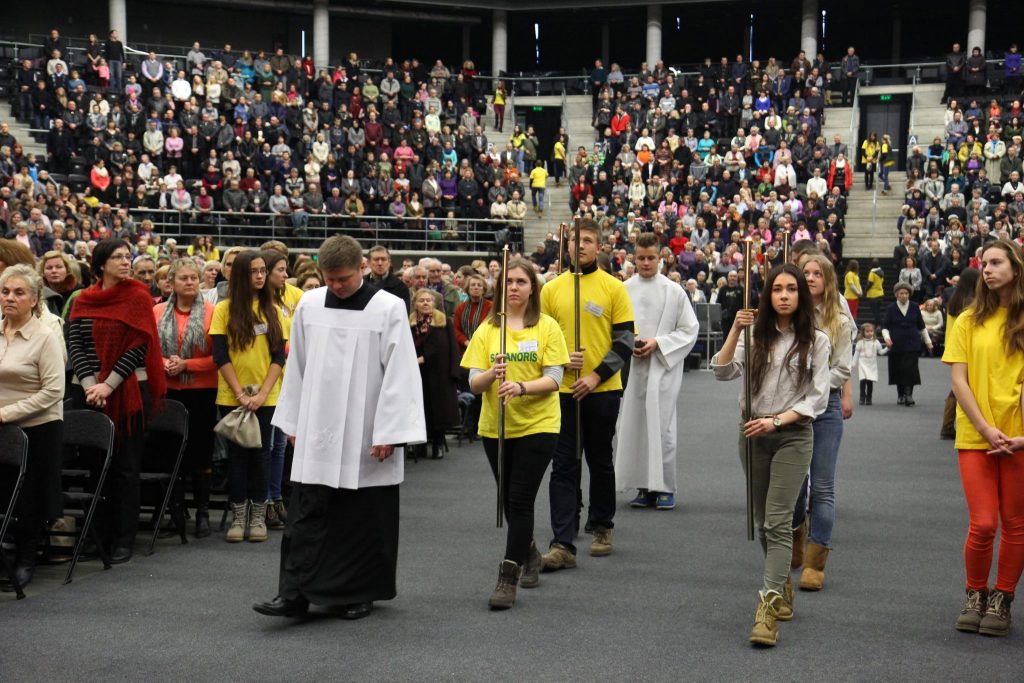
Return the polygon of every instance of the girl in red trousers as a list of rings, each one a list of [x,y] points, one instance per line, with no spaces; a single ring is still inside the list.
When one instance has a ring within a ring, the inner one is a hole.
[[[1024,565],[1024,422],[1021,404],[1021,389],[1024,378],[1024,262],[1018,245],[1002,240],[987,244],[980,256],[982,275],[973,304],[959,316],[947,339],[943,361],[951,365],[953,391],[958,402],[956,436],[960,471],[971,521],[964,549],[967,579],[966,602],[956,622],[957,630],[993,636],[1006,636],[1011,628],[1010,608]],[[988,587],[996,529],[1001,528],[995,588]]]

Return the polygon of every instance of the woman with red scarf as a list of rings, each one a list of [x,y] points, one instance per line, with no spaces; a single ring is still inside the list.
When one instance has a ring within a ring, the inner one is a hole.
[[[131,250],[125,242],[113,238],[98,242],[93,252],[91,267],[96,283],[80,293],[73,302],[69,316],[68,349],[76,383],[82,387],[85,404],[107,414],[115,424],[115,448],[108,481],[109,518],[102,528],[111,546],[111,562],[120,563],[131,559],[139,518],[139,474],[147,416],[167,390],[158,334],[152,311],[152,299],[146,285],[131,279]]]

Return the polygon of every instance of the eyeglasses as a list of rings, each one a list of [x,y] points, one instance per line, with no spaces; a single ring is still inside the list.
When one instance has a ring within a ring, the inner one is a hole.
[[[269,271],[265,268],[257,268],[255,269],[250,269],[250,273],[253,275],[266,275]]]

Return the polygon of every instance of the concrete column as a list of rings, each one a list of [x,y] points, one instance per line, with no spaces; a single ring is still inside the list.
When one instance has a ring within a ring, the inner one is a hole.
[[[646,58],[649,68],[653,69],[655,65],[662,57],[662,6],[652,4],[647,6],[646,51]]]
[[[807,59],[813,61],[818,51],[818,28],[820,21],[820,16],[818,2],[817,0],[803,0],[801,16],[801,39],[800,48],[806,53]]]
[[[493,15],[492,46],[492,70],[496,82],[500,72],[507,71],[508,66],[507,61],[508,57],[507,10],[494,10]]]
[[[330,61],[330,22],[328,6],[328,0],[314,0],[313,7],[313,60],[317,68],[326,68]]]
[[[970,0],[969,7],[967,42],[967,48],[966,52],[968,56],[972,53],[974,47],[979,47],[984,55],[986,47],[986,30],[987,4],[986,0]]]
[[[126,18],[126,0],[109,0],[109,29],[118,31],[118,36],[121,42],[127,44],[128,40]]]

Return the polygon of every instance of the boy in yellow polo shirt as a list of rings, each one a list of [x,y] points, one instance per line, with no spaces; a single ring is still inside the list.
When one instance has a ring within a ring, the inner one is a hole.
[[[589,552],[595,557],[612,553],[612,532],[615,509],[615,479],[612,447],[622,390],[621,371],[632,354],[634,343],[634,319],[632,305],[623,283],[597,267],[600,238],[599,225],[590,218],[579,222],[580,311],[580,352],[572,352],[560,389],[561,428],[553,462],[549,488],[553,538],[543,560],[546,571],[575,567],[576,551],[573,541],[578,529],[579,491],[581,464],[576,457],[576,401],[580,401],[582,448],[586,458],[590,476],[588,524],[595,535]],[[557,321],[570,349],[576,348],[574,278],[572,271],[566,271],[541,289],[542,311]],[[568,252],[575,259],[575,234],[571,233]],[[580,380],[575,380],[575,369],[580,369]]]
[[[539,217],[543,217],[545,194],[548,173],[542,161],[538,159],[535,164],[529,175],[531,194],[533,207]]]

